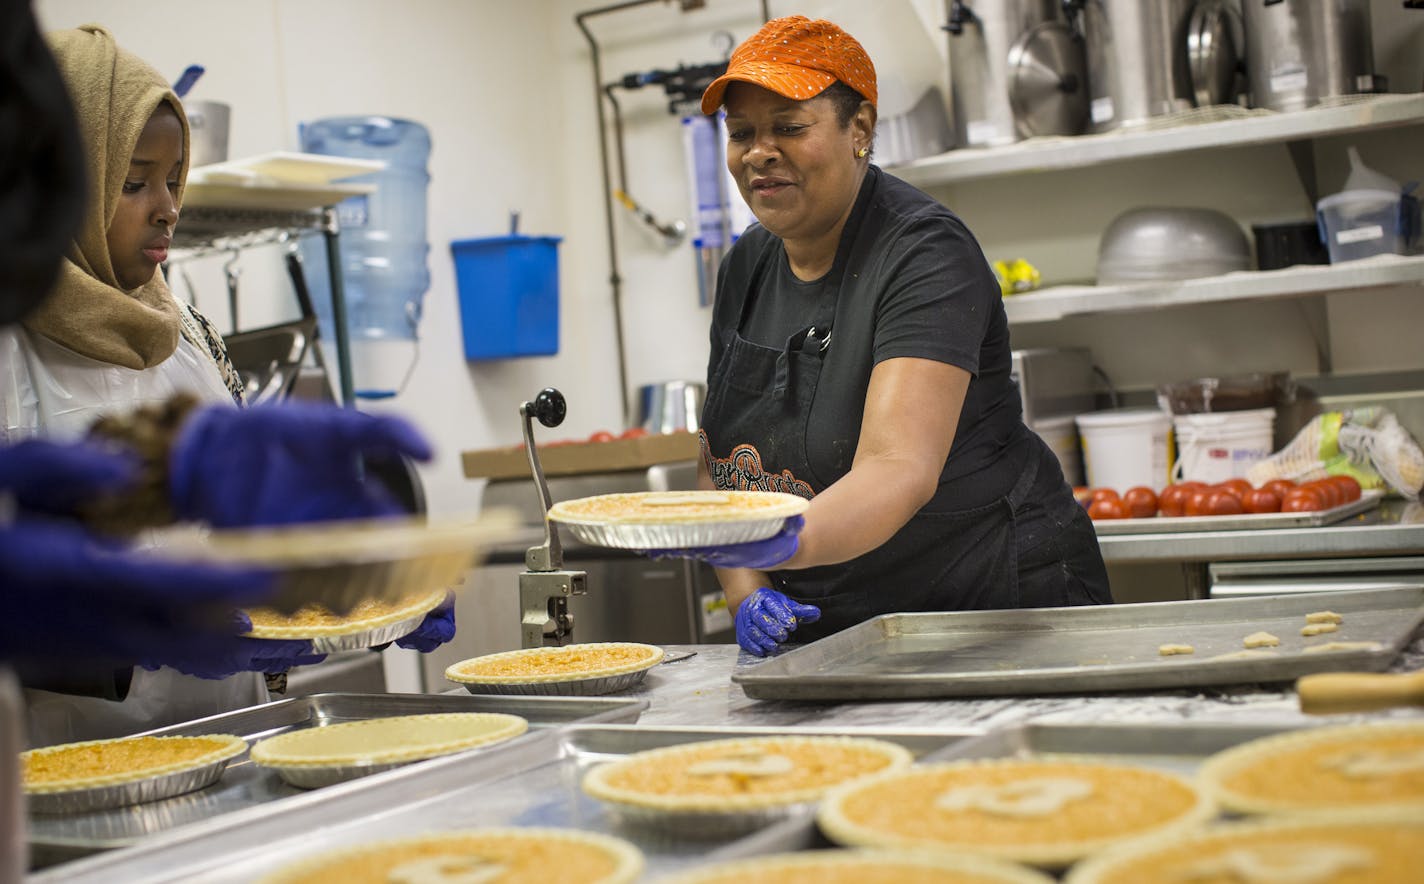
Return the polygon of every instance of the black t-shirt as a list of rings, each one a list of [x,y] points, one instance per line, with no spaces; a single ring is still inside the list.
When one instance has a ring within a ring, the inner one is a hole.
[[[812,476],[801,476],[818,492],[849,471],[857,445],[871,369],[879,362],[898,357],[925,358],[958,366],[972,375],[953,445],[943,470],[938,491],[925,510],[945,512],[971,508],[1006,494],[1028,453],[1018,391],[1010,375],[1011,356],[1007,320],[997,282],[976,240],[961,220],[938,201],[872,165],[864,181],[855,211],[861,223],[853,241],[840,243],[847,265],[835,310],[832,337],[807,421],[807,450]],[[751,342],[781,349],[792,335],[806,330],[836,294],[821,280],[802,282],[792,274],[780,238],[753,224],[723,261],[712,325],[708,387],[719,383],[713,373],[734,329]]]

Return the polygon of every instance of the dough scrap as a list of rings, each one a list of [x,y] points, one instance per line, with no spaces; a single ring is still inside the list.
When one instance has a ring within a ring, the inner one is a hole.
[[[1301,629],[1300,634],[1306,637],[1335,632],[1338,630],[1337,624],[1332,622],[1318,622],[1316,623],[1310,623]]]
[[[1343,622],[1343,616],[1333,611],[1320,611],[1306,614],[1305,619],[1307,624],[1325,623],[1338,624]]]
[[[1305,653],[1315,653],[1337,651],[1363,650],[1372,651],[1381,649],[1383,645],[1379,642],[1367,641],[1333,641],[1305,648]]]
[[[1195,650],[1192,645],[1184,644],[1164,644],[1159,647],[1159,656],[1167,656],[1193,654]]]
[[[1280,642],[1278,637],[1270,633],[1263,631],[1258,631],[1243,638],[1243,646],[1248,649],[1279,646]]]

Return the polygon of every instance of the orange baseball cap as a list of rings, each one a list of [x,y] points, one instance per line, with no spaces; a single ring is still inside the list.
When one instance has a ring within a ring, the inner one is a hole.
[[[838,80],[853,88],[874,105],[877,99],[876,72],[868,55],[857,40],[832,22],[796,15],[771,20],[733,52],[726,72],[708,86],[700,100],[703,114],[712,114],[721,106],[726,88],[734,80],[761,86],[787,98],[801,100],[812,99]]]

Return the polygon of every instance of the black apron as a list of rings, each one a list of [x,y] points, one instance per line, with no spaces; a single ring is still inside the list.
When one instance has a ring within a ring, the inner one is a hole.
[[[820,621],[800,625],[790,641],[809,642],[881,614],[896,612],[1038,607],[1110,602],[1105,571],[1090,521],[1069,492],[1052,451],[1025,427],[1013,446],[1025,445],[1022,470],[1007,495],[982,506],[955,512],[919,512],[884,545],[850,562],[817,568],[770,572],[773,587],[799,602],[820,607]],[[717,488],[793,492],[809,497],[838,477],[818,478],[807,454],[808,422],[822,369],[834,345],[834,324],[849,257],[864,213],[859,204],[848,219],[816,313],[778,349],[755,343],[740,335],[753,299],[779,250],[766,249],[752,272],[751,294],[743,302],[741,316],[716,366],[702,420],[710,472]],[[756,460],[752,470],[715,468],[715,457]],[[1017,514],[1030,513],[1029,524],[1019,525]],[[1020,585],[1021,572],[1032,577]]]

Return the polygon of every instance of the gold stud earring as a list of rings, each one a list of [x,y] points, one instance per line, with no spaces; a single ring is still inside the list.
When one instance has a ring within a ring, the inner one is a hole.
[[[868,148],[862,147],[856,151],[855,156],[858,158],[865,158],[869,152]]]

